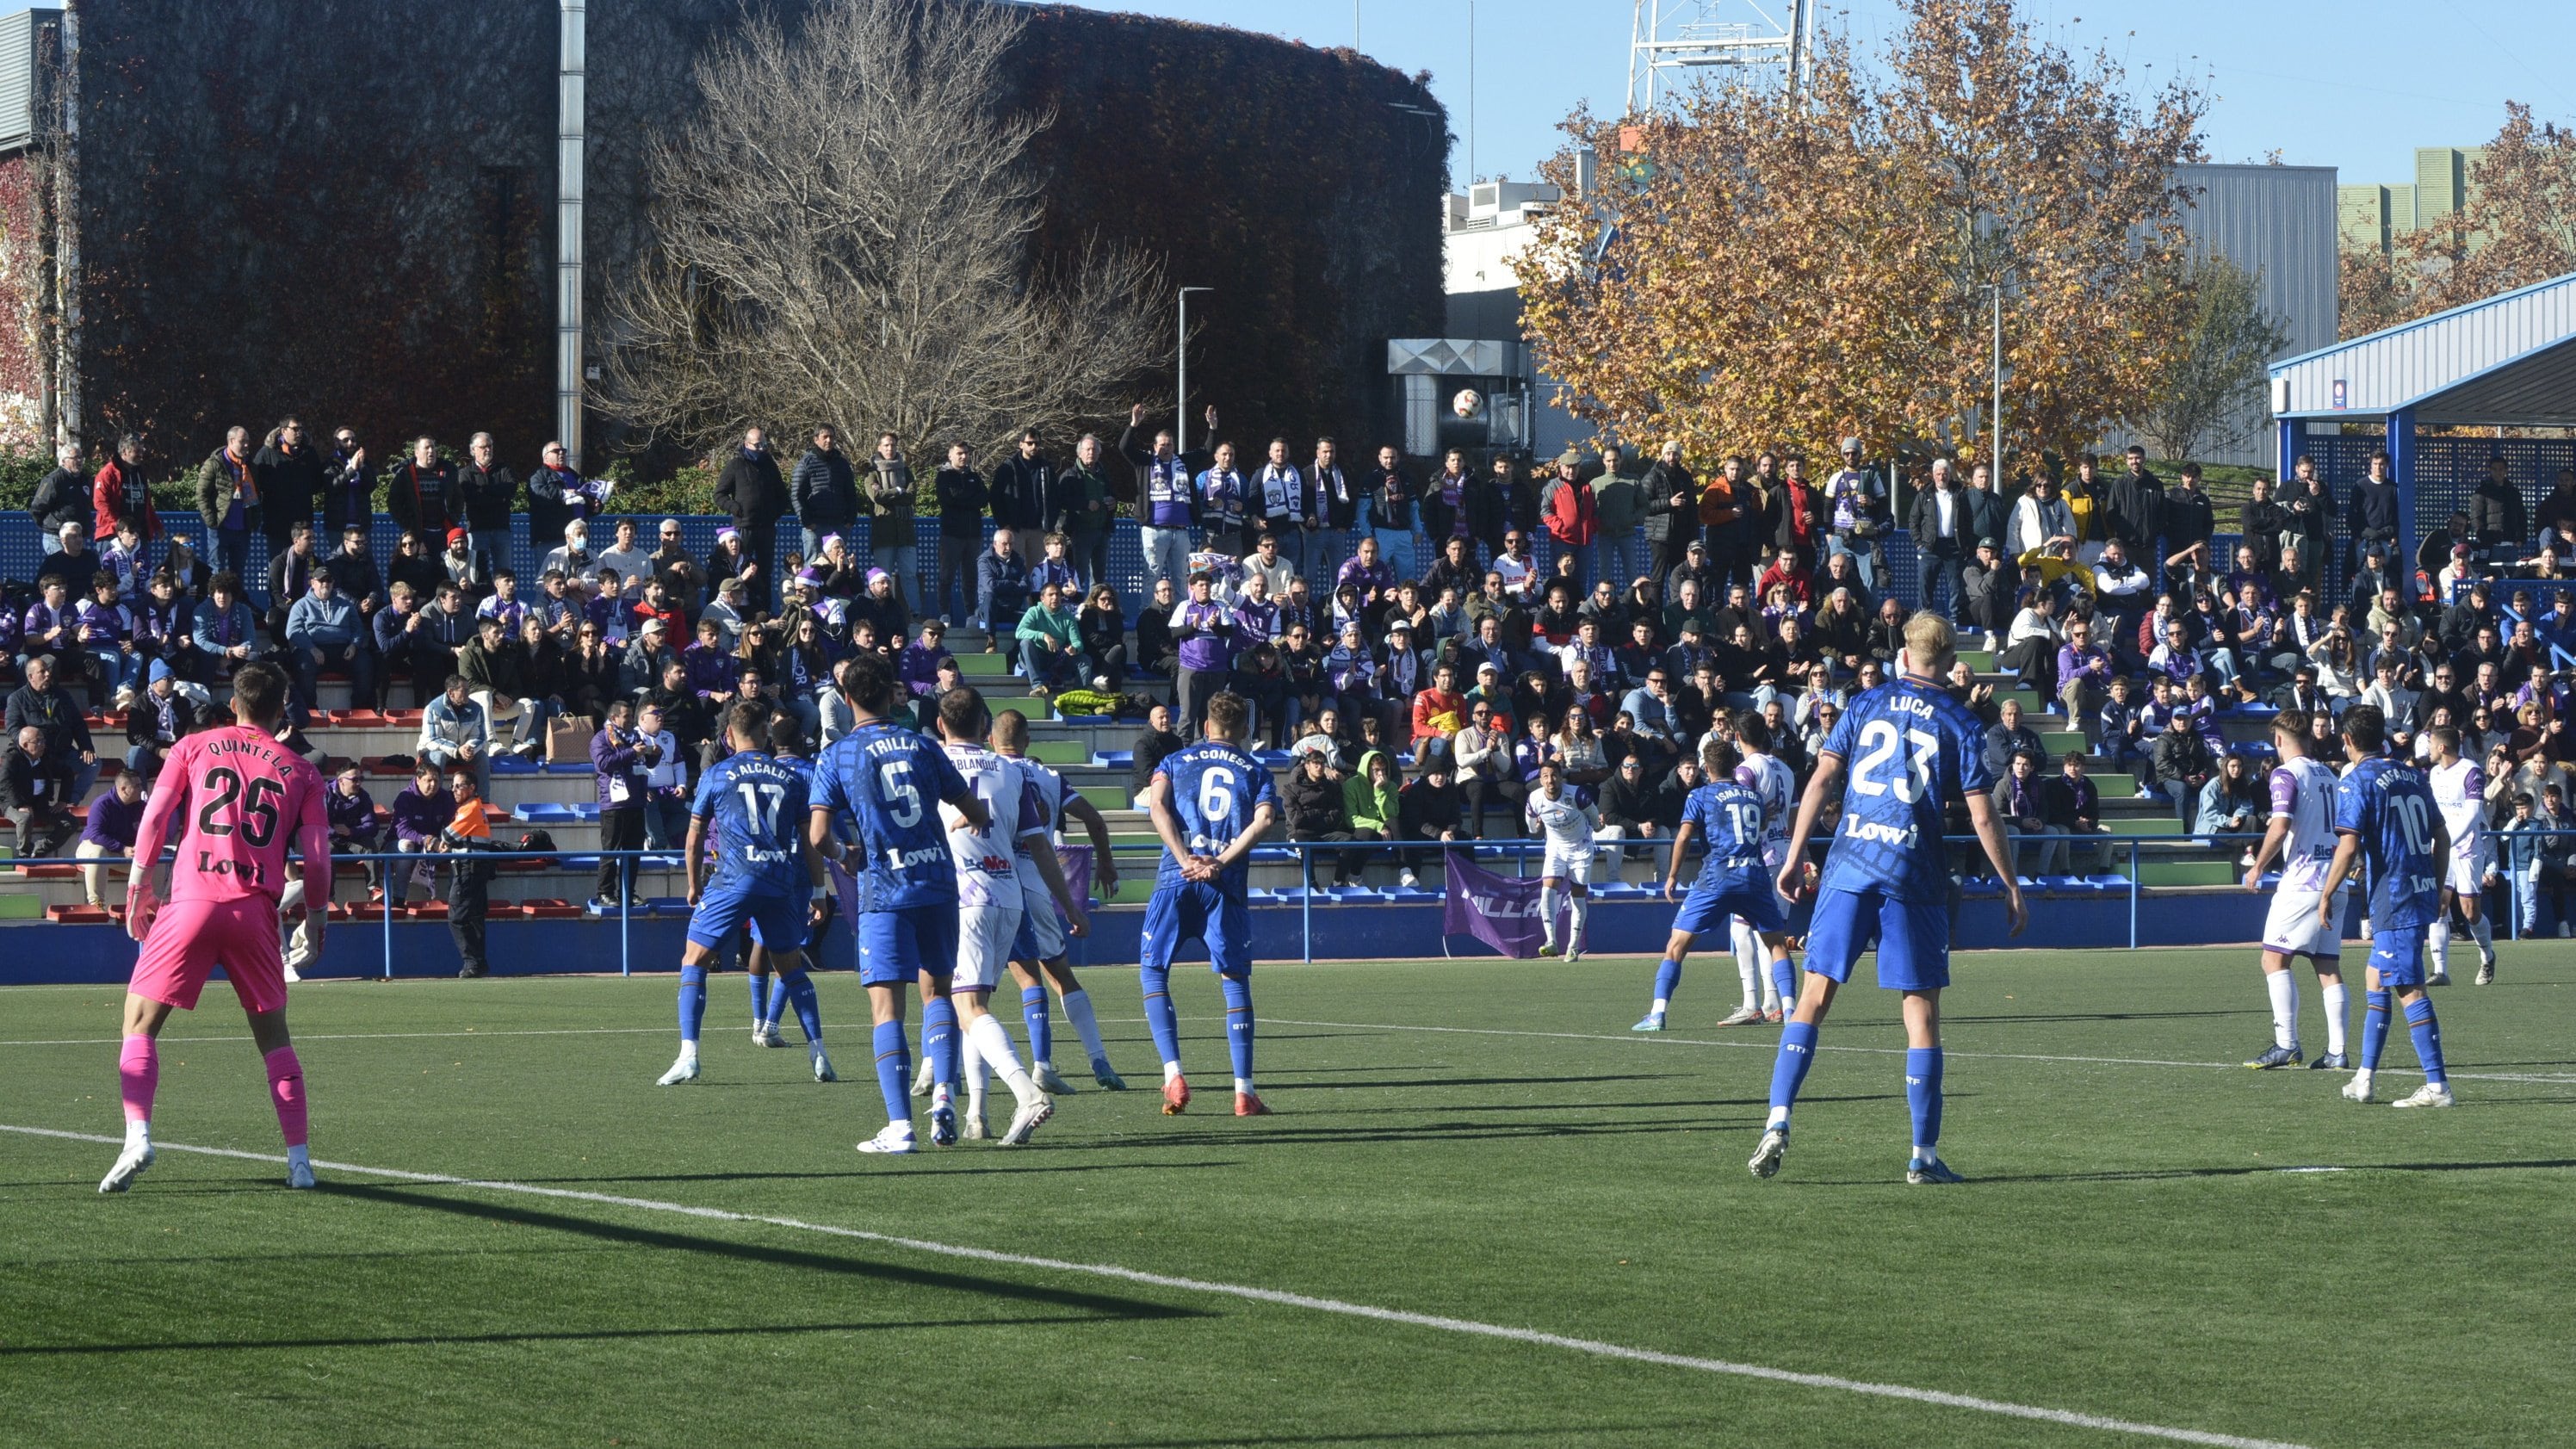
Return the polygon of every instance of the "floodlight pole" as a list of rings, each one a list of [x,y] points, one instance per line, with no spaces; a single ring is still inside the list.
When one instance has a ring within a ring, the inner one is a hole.
[[[2004,485],[2000,454],[2002,406],[2001,283],[1985,285],[1982,289],[1992,294],[1992,404],[1988,422],[1991,435],[1987,455],[1994,488],[2000,493]]]
[[[1185,286],[1178,289],[1178,317],[1176,343],[1176,364],[1175,458],[1186,454],[1187,430],[1187,378],[1186,367],[1187,345],[1187,296],[1194,292],[1212,292],[1214,288],[1203,286]]]

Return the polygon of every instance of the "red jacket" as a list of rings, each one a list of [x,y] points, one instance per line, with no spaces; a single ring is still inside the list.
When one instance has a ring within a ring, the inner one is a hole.
[[[1545,521],[1549,532],[1559,543],[1572,547],[1588,546],[1598,535],[1597,501],[1591,486],[1579,480],[1570,482],[1560,480],[1554,484]]]
[[[119,522],[131,518],[135,520],[140,538],[147,542],[161,535],[162,528],[148,491],[148,484],[138,472],[129,473],[121,461],[112,457],[97,473],[93,484],[94,538],[104,540],[112,537]]]

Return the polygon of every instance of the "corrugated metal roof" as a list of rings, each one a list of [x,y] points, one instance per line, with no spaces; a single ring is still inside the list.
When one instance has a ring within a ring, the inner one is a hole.
[[[44,89],[39,82],[40,68],[52,64],[51,43],[59,28],[60,8],[34,8],[0,16],[0,155],[16,151],[32,143],[43,129],[36,109]]]
[[[2269,370],[2276,395],[2287,385],[2286,405],[2274,409],[2280,417],[2373,416],[2413,407],[2420,425],[2464,424],[2576,427],[2576,343],[2576,275],[2572,273],[2277,363]]]

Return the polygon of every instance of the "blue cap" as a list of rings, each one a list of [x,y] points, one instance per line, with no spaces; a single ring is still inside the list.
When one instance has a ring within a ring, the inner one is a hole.
[[[147,683],[156,682],[174,677],[173,672],[165,660],[155,658],[150,665]]]

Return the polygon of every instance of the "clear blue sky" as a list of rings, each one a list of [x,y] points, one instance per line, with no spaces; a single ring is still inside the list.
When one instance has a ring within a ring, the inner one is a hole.
[[[2576,123],[2576,4],[2566,0],[2420,0],[2025,0],[2025,11],[2042,30],[2079,54],[2104,46],[2127,64],[2139,91],[2178,72],[2201,79],[2216,98],[2205,128],[2213,160],[2257,160],[2276,148],[2289,163],[2337,166],[2345,182],[2411,181],[2415,146],[2478,144],[2495,134],[2507,98],[2530,102],[2542,118]],[[1476,172],[1525,179],[1559,143],[1556,122],[1582,100],[1607,113],[1623,107],[1632,0],[1475,0]],[[1356,10],[1360,49],[1405,72],[1428,70],[1458,137],[1451,174],[1464,180],[1468,167],[1468,0],[1213,0],[1134,0],[1092,6],[1219,23],[1329,46],[1351,45]],[[1897,19],[1888,0],[1848,0],[1823,12],[1823,23],[1843,23],[1865,53],[1880,50]],[[1766,11],[1785,17],[1787,4],[1764,0]],[[1721,16],[1747,1],[1722,0]]]

